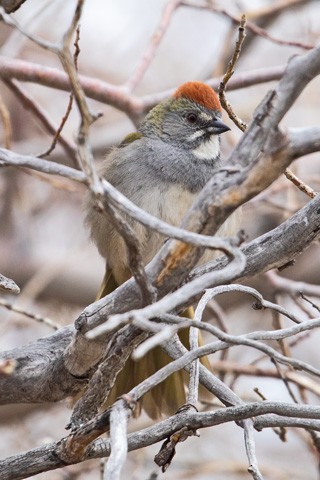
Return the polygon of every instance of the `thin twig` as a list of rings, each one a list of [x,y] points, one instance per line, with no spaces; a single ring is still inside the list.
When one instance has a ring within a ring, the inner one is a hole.
[[[55,148],[57,141],[58,141],[62,131],[71,112],[73,103],[74,96],[72,91],[69,96],[69,99],[66,111],[61,120],[60,124],[55,133],[54,137],[50,146],[44,153],[38,156],[41,158],[48,156]],[[80,39],[80,27],[78,26],[76,30],[76,38],[74,43],[75,51],[73,56],[76,69],[78,69],[78,57],[80,53],[79,41]],[[78,166],[78,158],[75,154],[76,166]]]
[[[315,196],[319,193],[315,191],[298,177],[295,175],[291,169],[287,168],[284,173],[287,179],[291,181],[294,185],[298,187],[298,189],[308,196],[310,198],[315,198]]]
[[[227,70],[219,87],[219,95],[220,103],[227,113],[229,117],[242,132],[246,131],[247,124],[243,121],[240,118],[234,111],[225,94],[227,84],[234,73],[234,68],[239,58],[241,52],[241,48],[246,35],[245,34],[245,29],[247,25],[246,16],[242,15],[239,28],[238,38],[232,58],[229,62]],[[310,197],[308,198],[313,198],[318,194],[315,191],[293,173],[291,169],[287,168],[284,173],[287,178],[304,193]]]
[[[298,404],[299,403],[290,385],[288,380],[284,374],[283,373],[278,363],[273,359],[271,359],[272,362],[275,366],[277,370],[279,376],[283,382],[288,392],[288,393],[294,402]]]
[[[160,21],[158,26],[154,32],[150,40],[146,50],[143,55],[138,65],[132,75],[129,79],[124,86],[131,92],[135,89],[138,84],[142,79],[154,58],[164,36],[170,24],[173,15],[177,8],[180,6],[181,0],[169,0],[165,7]]]
[[[30,312],[24,309],[25,308],[18,307],[9,302],[2,299],[0,299],[0,306],[1,306],[9,310],[19,314],[23,315],[36,321],[37,322],[42,323],[46,325],[55,330],[61,329],[61,325],[52,320],[47,317],[42,317],[41,315]]]
[[[251,22],[247,22],[247,29],[251,31],[251,32],[279,45],[290,46],[297,47],[306,50],[314,49],[314,45],[308,44],[301,42],[290,40],[285,40],[277,38],[267,32],[267,31]],[[217,7],[214,1],[212,0],[203,4],[201,4],[191,0],[184,0],[181,4],[188,7],[207,10],[224,16],[231,20],[234,24],[238,24],[240,21],[239,17],[233,14],[222,8]]]
[[[300,293],[301,297],[302,298],[307,302],[314,308],[319,312],[320,312],[320,306],[316,304],[312,301],[301,291]]]
[[[58,46],[51,43],[47,41],[33,35],[26,31],[12,16],[8,15],[4,12],[4,8],[0,7],[1,20],[7,25],[18,30],[21,34],[30,40],[37,45],[44,49],[52,52],[53,53],[58,54]]]
[[[239,364],[239,362],[233,362],[222,360],[224,361],[213,360],[211,363],[212,367],[215,372],[221,372],[225,374],[233,374],[237,376],[245,375],[246,376],[267,377],[279,379],[279,372],[272,368],[261,367],[251,364]],[[290,382],[296,384],[300,388],[308,390],[320,398],[320,386],[318,382],[311,379],[290,369],[287,369],[282,371],[282,375]]]
[[[91,113],[83,90],[79,80],[74,60],[70,52],[70,46],[74,33],[77,29],[82,13],[84,4],[84,0],[78,0],[76,8],[70,25],[63,37],[62,45],[57,52],[62,65],[70,80],[71,88],[80,113],[81,121],[77,137],[78,151],[82,167],[87,176],[90,185],[97,193],[101,193],[101,189],[98,175],[94,167],[92,151],[89,141],[89,131],[92,123],[98,119],[100,115]]]
[[[263,480],[263,476],[259,470],[255,449],[254,433],[254,429],[252,421],[248,422],[244,422],[244,436],[246,452],[249,462],[248,472],[251,474],[254,480]]]
[[[289,294],[289,296],[294,303],[302,312],[306,314],[308,318],[313,319],[315,315],[315,313],[312,308],[311,305],[306,303],[303,299],[303,298],[295,296],[291,294]]]
[[[61,134],[64,126],[69,116],[72,109],[73,99],[73,94],[70,94],[68,103],[65,114],[63,116],[61,120],[60,124],[56,130],[50,146],[49,147],[46,151],[42,153],[37,155],[40,158],[44,158],[50,155],[51,152],[55,149],[57,142],[61,141]],[[74,156],[73,160],[76,166],[78,165],[78,160],[77,158],[75,148],[74,150]]]
[[[290,8],[304,4],[308,2],[308,0],[278,0],[277,2],[269,5],[267,4],[251,11],[247,11],[246,16],[251,19],[259,19],[263,17],[278,15],[284,11],[282,10],[290,9]]]
[[[272,325],[275,330],[280,330],[283,326],[283,322],[281,318],[279,313],[274,310],[272,310]],[[280,339],[278,343],[279,343],[279,346],[282,353],[287,356],[291,356],[290,348],[285,339]],[[277,294],[273,294],[271,300],[272,298],[273,303],[278,304],[279,300]]]
[[[44,110],[35,100],[29,93],[14,81],[9,79],[3,80],[6,85],[14,94],[25,108],[32,111],[32,112],[40,121],[49,134],[54,135],[57,129],[52,123],[47,114]],[[59,134],[56,139],[61,145],[61,146],[76,167],[78,164],[77,159],[77,155],[75,146],[70,143],[63,135]]]
[[[268,282],[274,290],[278,293],[285,293],[290,294],[294,296],[298,296],[303,294],[312,296],[316,297],[320,297],[320,286],[316,284],[313,284],[282,277],[274,270],[270,270],[264,274]]]
[[[227,333],[228,333],[228,330],[225,313],[217,301],[213,300],[207,304],[207,309],[211,311],[216,319],[216,322],[219,328],[223,331]],[[226,361],[228,357],[229,351],[227,350],[223,350],[220,354],[220,360],[222,361]],[[220,371],[219,376],[220,380],[223,380],[224,376],[224,372]]]
[[[246,19],[245,15],[242,15],[238,32],[238,39],[236,43],[234,52],[232,58],[228,64],[227,70],[220,84],[219,89],[219,97],[221,105],[226,111],[229,117],[238,127],[241,131],[245,131],[247,127],[246,123],[241,120],[235,113],[231,105],[227,99],[225,93],[226,87],[228,82],[234,73],[234,69],[237,62],[239,58],[241,52],[241,48],[246,35],[245,32],[246,23]]]
[[[179,330],[179,329],[183,328],[182,324],[187,328],[188,324],[183,322],[174,327],[170,326],[160,326],[153,322],[147,322],[152,325],[147,325],[146,323],[139,320],[138,322],[134,322],[137,327],[154,333],[151,337],[147,339],[143,342],[136,348],[132,354],[132,360],[138,360],[142,358],[151,350],[157,346],[162,344],[172,338]],[[190,400],[188,403],[192,403]]]

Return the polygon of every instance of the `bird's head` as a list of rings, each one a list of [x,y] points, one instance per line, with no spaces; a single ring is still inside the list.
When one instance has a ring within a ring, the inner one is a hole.
[[[220,152],[219,135],[231,129],[221,121],[221,107],[218,96],[209,86],[201,82],[188,82],[181,85],[175,92],[171,98],[159,104],[151,110],[142,123],[140,130],[145,136],[156,136],[165,142],[192,152],[197,158],[204,160],[209,160],[218,157]]]

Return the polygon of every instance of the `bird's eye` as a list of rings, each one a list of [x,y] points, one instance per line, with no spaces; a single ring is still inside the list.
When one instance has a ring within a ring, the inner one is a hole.
[[[187,121],[192,124],[196,123],[198,119],[198,118],[197,114],[193,112],[189,112],[186,116]]]

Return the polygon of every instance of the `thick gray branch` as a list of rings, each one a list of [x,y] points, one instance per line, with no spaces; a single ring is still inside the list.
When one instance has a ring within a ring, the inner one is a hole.
[[[12,359],[16,360],[16,367],[13,373],[9,375],[0,376],[0,404],[25,403],[33,403],[52,402],[60,400],[76,392],[85,385],[84,380],[73,377],[69,373],[64,366],[62,353],[69,343],[72,337],[73,331],[73,327],[66,327],[61,329],[56,333],[51,336],[9,351],[1,353],[1,359]]]
[[[257,428],[265,428],[269,423],[272,428],[274,417],[267,414],[276,414],[278,419],[277,425],[288,425],[290,420],[298,419],[291,425],[304,428],[307,424],[315,430],[320,430],[320,407],[271,402],[267,402],[254,403],[221,409],[212,412],[196,413],[190,412],[178,414],[143,430],[128,435],[128,450],[131,451],[152,445],[163,440],[182,428],[186,426],[194,430],[213,426],[233,421],[237,421],[255,417],[254,425],[257,421]],[[58,454],[60,450],[61,442],[56,442],[10,457],[0,463],[0,476],[2,480],[21,480],[45,471],[52,470],[66,465],[66,461],[61,459]],[[103,442],[98,440],[90,447],[82,458],[74,459],[70,463],[77,463],[88,459],[104,457],[110,455],[110,441]]]

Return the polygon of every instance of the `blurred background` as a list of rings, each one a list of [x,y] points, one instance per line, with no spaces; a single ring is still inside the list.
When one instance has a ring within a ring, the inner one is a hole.
[[[62,178],[53,178],[23,169],[3,167],[0,171],[0,272],[15,280],[22,290],[18,297],[6,296],[14,305],[50,318],[61,325],[72,323],[86,305],[93,301],[104,272],[104,264],[88,237],[83,221],[84,188]],[[79,73],[117,85],[125,83],[133,73],[161,19],[167,0],[119,0],[115,1],[92,0],[86,3],[81,23]],[[205,80],[223,75],[237,39],[237,26],[225,15],[195,8],[179,7],[173,15],[156,55],[134,93],[144,95],[167,90],[189,80]],[[179,445],[172,465],[165,474],[160,474],[152,460],[160,445],[130,453],[123,478],[146,479],[155,471],[160,479],[233,480],[249,478],[242,429],[231,424],[200,431],[200,438],[194,437]],[[278,39],[314,45],[320,40],[320,1],[242,0],[221,0],[212,4],[238,17],[246,11],[248,18]],[[71,412],[65,403],[54,405],[0,407],[0,453],[2,458],[62,437]],[[274,480],[319,479],[317,459],[310,446],[309,437],[300,431],[288,432],[287,444],[283,444],[272,430],[256,434],[258,461],[265,478]],[[309,200],[283,177],[244,208],[243,225],[249,240],[275,227]],[[26,31],[53,42],[59,41],[70,23],[76,2],[57,0],[27,0],[13,16]],[[12,151],[36,155],[46,151],[52,140],[39,121],[5,85],[1,84],[1,98],[10,113],[12,128]],[[289,58],[304,51],[299,47],[279,44],[248,32],[235,73],[286,64]],[[135,128],[126,115],[107,105],[90,100],[91,109],[104,115],[92,126],[91,141],[97,165],[108,150]],[[231,334],[271,327],[272,314],[251,310],[252,299],[239,294],[219,298],[217,308]],[[6,310],[0,306],[0,349],[6,350],[52,333],[49,327]],[[0,35],[0,55],[61,69],[58,58],[31,42],[16,30],[2,24]],[[270,400],[292,401],[283,383],[273,378],[229,374],[223,378],[243,399],[260,400],[253,390],[256,386]],[[282,129],[319,124],[320,98],[320,78],[311,82],[281,124]],[[67,108],[69,94],[31,83],[19,84],[47,113],[57,127]],[[256,107],[274,82],[227,92],[227,96],[237,114],[248,124]],[[281,276],[317,284],[320,278],[319,245],[313,245],[297,259],[295,265],[283,271]],[[99,479],[99,461],[93,461],[32,477],[40,480]],[[320,176],[319,153],[295,161],[292,170],[315,190],[319,190]],[[318,349],[319,335],[314,333],[294,347],[292,354],[319,367]],[[259,353],[247,349],[231,349],[226,360],[246,365],[259,358]],[[223,136],[223,151],[226,158],[243,134],[223,115],[232,130]],[[274,287],[269,277],[252,278],[249,283],[269,299],[275,299]],[[79,124],[78,110],[74,106],[62,132],[73,143]],[[304,317],[308,316],[290,296],[277,295],[276,299],[284,306]],[[58,145],[48,158],[69,165],[73,164]],[[130,429],[135,430],[151,423],[146,416],[131,422]],[[5,147],[5,131],[0,123],[0,145]],[[261,359],[259,366],[272,369],[269,359]],[[316,394],[307,394],[307,401],[317,402]]]

